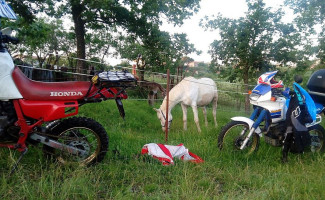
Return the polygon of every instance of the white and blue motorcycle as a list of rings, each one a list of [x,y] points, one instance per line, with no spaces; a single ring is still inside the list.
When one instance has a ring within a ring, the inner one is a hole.
[[[288,88],[282,92],[282,88],[283,86],[282,81],[277,82],[274,78],[277,71],[273,71],[264,74],[259,77],[257,86],[252,91],[250,95],[250,102],[253,106],[254,110],[250,117],[233,117],[230,122],[223,127],[218,137],[218,147],[224,151],[242,151],[248,154],[257,151],[260,143],[260,138],[264,136],[265,142],[273,146],[279,147],[283,146],[287,130],[286,115],[291,98],[289,94],[291,90]],[[312,122],[304,125],[306,127],[310,136],[310,150],[314,152],[320,152],[324,150],[324,144],[325,130],[320,124],[322,119],[320,114],[325,111],[324,107],[325,105],[325,69],[322,73],[324,76],[316,75],[312,75],[308,82],[307,86],[317,90],[318,91],[308,91],[312,94],[312,98],[299,84],[303,80],[295,80],[293,87],[297,88],[301,91],[310,115]],[[319,84],[323,81],[324,83],[324,87],[313,87],[313,84]],[[320,80],[315,80],[313,79],[321,78]]]

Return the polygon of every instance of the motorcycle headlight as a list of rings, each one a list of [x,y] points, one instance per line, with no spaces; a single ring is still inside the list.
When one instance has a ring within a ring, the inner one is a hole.
[[[257,100],[261,95],[260,94],[252,93],[250,96],[250,100],[254,101],[258,101]]]

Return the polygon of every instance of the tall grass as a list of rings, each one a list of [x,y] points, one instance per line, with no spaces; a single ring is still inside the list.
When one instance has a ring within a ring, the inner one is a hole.
[[[212,112],[208,112],[209,126],[205,128],[201,112],[200,114],[202,133],[197,133],[192,113],[189,109],[188,124],[188,131],[182,131],[182,115],[181,108],[177,106],[173,111],[173,123],[169,135],[168,144],[175,145],[182,143],[192,152],[203,158],[205,162],[200,164],[196,164],[175,160],[175,165],[166,167],[161,165],[158,161],[140,154],[143,145],[149,143],[164,143],[165,139],[155,112],[146,102],[132,101],[124,101],[126,116],[125,120],[120,118],[114,101],[109,101],[98,104],[89,104],[80,108],[80,115],[90,117],[101,123],[107,131],[110,138],[109,151],[104,161],[95,166],[84,168],[65,167],[49,161],[44,158],[39,147],[30,147],[29,151],[22,161],[16,173],[9,178],[8,174],[12,165],[19,155],[15,152],[4,149],[0,150],[1,181],[0,194],[1,199],[157,199],[325,199],[324,187],[325,183],[325,155],[308,153],[302,155],[290,154],[288,163],[283,165],[280,161],[280,148],[272,147],[262,142],[259,151],[255,154],[248,156],[240,154],[225,154],[217,149],[217,137],[221,127],[227,123],[232,116],[244,115],[230,110],[218,110],[217,116],[218,128],[213,127]]]

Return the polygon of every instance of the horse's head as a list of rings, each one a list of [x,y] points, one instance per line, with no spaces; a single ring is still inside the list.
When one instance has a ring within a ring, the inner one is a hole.
[[[162,129],[164,132],[166,128],[166,113],[161,110],[160,108],[158,109],[154,108],[154,109],[157,113],[157,116],[161,123]],[[172,117],[171,113],[169,113],[168,118],[168,129],[170,129],[170,126],[172,122]]]

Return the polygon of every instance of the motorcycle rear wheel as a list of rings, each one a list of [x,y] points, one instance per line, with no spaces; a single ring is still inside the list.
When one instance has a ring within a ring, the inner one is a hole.
[[[324,147],[325,133],[325,129],[320,125],[318,124],[314,126],[308,128],[310,136],[311,136],[311,141],[310,150],[313,152],[324,152]]]
[[[63,120],[56,126],[52,129],[50,134],[54,136],[54,137],[50,139],[54,139],[64,144],[73,146],[73,147],[81,149],[87,152],[83,155],[74,155],[70,153],[44,145],[43,150],[46,156],[55,159],[63,164],[74,164],[78,165],[85,166],[91,165],[99,162],[103,160],[105,156],[108,149],[108,145],[109,139],[107,134],[105,130],[102,125],[95,121],[89,118],[81,117],[74,117]]]
[[[255,133],[254,132],[246,146],[243,150],[240,150],[240,145],[241,147],[242,143],[248,134],[250,130],[249,131],[249,126],[247,123],[239,121],[232,121],[223,127],[218,137],[218,147],[220,150],[234,152],[238,152],[240,151],[245,153],[246,154],[250,154],[258,150],[260,140],[259,136]],[[240,134],[243,133],[242,135]]]

